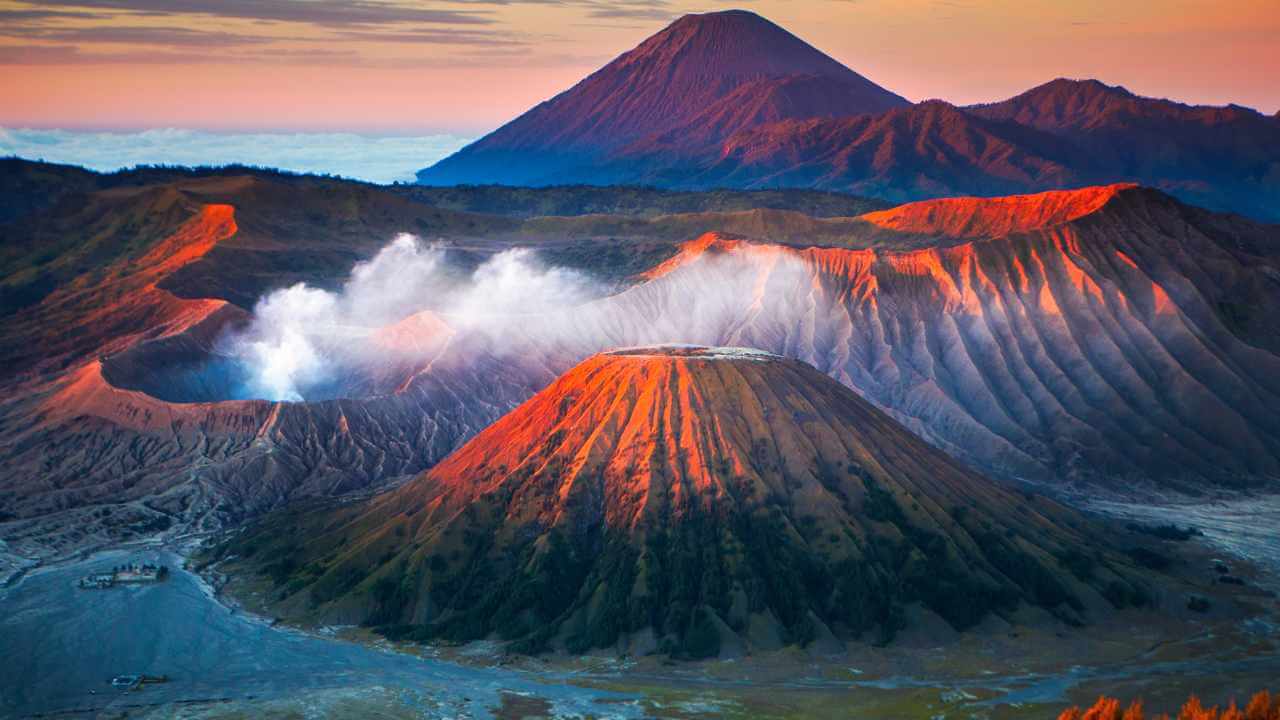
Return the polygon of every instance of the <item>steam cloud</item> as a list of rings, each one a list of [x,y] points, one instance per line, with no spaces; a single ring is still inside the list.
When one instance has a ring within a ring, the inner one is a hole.
[[[591,353],[617,347],[665,343],[749,346],[785,352],[797,336],[812,331],[815,289],[804,263],[778,248],[752,246],[704,255],[663,276],[606,298],[603,286],[580,272],[544,265],[529,248],[497,253],[464,277],[447,261],[445,249],[402,233],[370,260],[356,265],[340,291],[332,292],[300,284],[271,293],[257,304],[250,327],[229,338],[230,351],[249,370],[245,396],[278,400],[308,400],[392,392],[447,347],[451,357],[468,364],[480,357],[498,358],[510,370],[516,360],[560,372]]]
[[[395,350],[373,341],[381,330],[429,309],[454,332],[479,332],[498,335],[523,317],[550,315],[583,303],[600,293],[594,281],[579,272],[543,265],[532,250],[521,248],[499,252],[463,278],[447,265],[444,247],[423,243],[412,235],[400,234],[371,259],[356,265],[340,291],[333,292],[300,284],[270,293],[256,305],[250,326],[225,339],[226,352],[241,359],[250,372],[245,393],[251,397],[295,401],[326,394],[325,386],[349,381],[348,375],[368,375],[371,370],[387,363]]]

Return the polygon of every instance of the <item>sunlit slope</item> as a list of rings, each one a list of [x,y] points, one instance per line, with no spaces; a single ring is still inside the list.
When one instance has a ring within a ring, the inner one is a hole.
[[[1275,229],[1193,210],[1153,190],[1118,186],[1025,197],[928,201],[863,216],[880,233],[929,239],[934,247],[914,251],[796,248],[748,243],[742,239],[707,234],[649,273],[650,281],[602,303],[593,319],[602,345],[671,340],[747,345],[806,360],[849,386],[940,446],[988,470],[1019,477],[1128,483],[1254,483],[1280,476],[1280,336],[1273,321],[1280,306]]]
[[[393,635],[472,641],[495,634],[529,651],[558,645],[575,652],[598,646],[705,656],[729,646],[767,648],[794,642],[889,639],[905,624],[905,607],[917,603],[962,631],[989,615],[1037,606],[1068,625],[1087,621],[1092,614],[1147,601],[1142,575],[1091,540],[1085,520],[1044,498],[1016,494],[958,465],[849,390],[805,364],[749,349],[655,346],[605,352],[582,362],[419,478],[365,504],[277,519],[234,541],[228,551],[244,555],[282,586],[282,607],[337,621],[376,624]]]
[[[817,218],[787,209],[647,215],[508,218],[437,209],[388,190],[333,180],[253,173],[181,174],[158,185],[122,185],[76,197],[77,213],[45,209],[3,229],[17,263],[55,240],[75,247],[45,263],[54,281],[46,297],[4,319],[0,348],[9,371],[0,403],[0,490],[4,513],[22,519],[21,536],[41,537],[70,525],[95,537],[136,526],[120,517],[187,519],[199,510],[212,524],[228,523],[297,498],[369,488],[422,471],[584,358],[615,346],[674,342],[753,346],[806,361],[855,391],[933,444],[991,474],[1053,483],[1103,483],[1116,490],[1202,489],[1222,484],[1261,484],[1277,477],[1277,228],[1189,207],[1155,191],[1123,185],[992,199],[951,198],[848,217]],[[245,390],[247,367],[218,348],[218,338],[245,320],[264,292],[300,281],[330,288],[405,228],[441,241],[462,276],[480,260],[513,245],[536,247],[540,257],[604,279],[605,295],[579,308],[506,323],[501,333],[476,333],[417,307],[369,335],[370,358],[306,403],[255,401]],[[92,513],[103,503],[129,506],[137,515]],[[82,244],[60,234],[74,224],[91,238]]]

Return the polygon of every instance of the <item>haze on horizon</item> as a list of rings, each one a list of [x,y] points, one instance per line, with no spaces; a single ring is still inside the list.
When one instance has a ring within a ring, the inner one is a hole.
[[[257,0],[250,2],[135,0],[0,0],[0,90],[9,101],[0,106],[0,127],[127,129],[174,127],[219,131],[355,132],[372,134],[483,133],[557,93],[685,13],[744,7],[777,23],[880,85],[916,101],[938,97],[960,104],[1000,100],[1057,77],[1093,77],[1147,95],[1192,103],[1248,105],[1270,114],[1279,110],[1280,8],[1273,0],[1174,0],[1130,3],[987,0],[780,0],[687,2],[683,0],[441,0],[417,2],[390,0]]]

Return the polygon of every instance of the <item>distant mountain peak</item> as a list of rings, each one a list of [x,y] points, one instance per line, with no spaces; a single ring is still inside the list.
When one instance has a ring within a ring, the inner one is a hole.
[[[601,166],[616,150],[681,127],[703,140],[714,140],[762,122],[796,118],[848,116],[883,111],[910,104],[905,99],[878,86],[767,19],[745,10],[685,15],[559,95],[543,103],[440,163],[419,173],[419,180],[428,184],[486,183],[535,184],[564,181],[566,172]],[[748,85],[752,96],[739,99],[752,110],[740,113],[718,105]],[[824,82],[798,86],[796,78],[818,78]],[[778,93],[775,83],[788,85]]]
[[[723,78],[742,77],[774,77],[798,74],[809,74],[843,78],[853,74],[849,69],[776,24],[752,12],[741,10],[729,10],[719,12],[685,15],[629,52],[619,57],[619,61],[633,62],[654,60],[671,65],[696,65],[707,75]]]
[[[1165,123],[1174,122],[1190,122],[1195,124],[1261,117],[1257,110],[1234,104],[1223,106],[1191,105],[1167,99],[1140,96],[1119,85],[1112,86],[1095,79],[1078,79],[1058,78],[1003,101],[972,106],[966,110],[990,119],[1011,120],[1044,130],[1093,129],[1110,126],[1129,126],[1132,121]]]
[[[1041,94],[1047,92],[1076,92],[1099,93],[1128,97],[1135,97],[1137,96],[1122,85],[1109,85],[1095,78],[1072,78],[1060,77],[1026,91],[1023,95]]]

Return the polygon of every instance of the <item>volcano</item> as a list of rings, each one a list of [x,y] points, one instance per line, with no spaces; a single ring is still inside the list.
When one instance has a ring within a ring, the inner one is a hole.
[[[1237,212],[1270,222],[1280,220],[1280,122],[1242,105],[1198,106],[1144,96],[1095,80],[1057,79],[1000,102],[959,108],[937,99],[914,104],[877,86],[759,16],[741,10],[684,17],[576,85],[418,175],[425,185],[488,184],[623,184],[699,190],[718,188],[804,188],[857,193],[896,203],[958,195],[996,196],[1119,182],[1139,182],[1209,209]]]
[[[795,118],[832,117],[878,112],[909,104],[906,100],[878,86],[769,21],[753,13],[735,10],[683,17],[563,93],[539,105],[463,150],[418,174],[419,182],[432,185],[492,183],[535,185],[565,182],[565,173],[595,182],[607,181],[608,171],[591,170],[624,147],[637,143],[643,148],[662,142],[665,135],[680,128],[691,134],[686,141],[713,142],[754,124]]]
[[[1280,475],[1280,336],[1272,319],[1280,310],[1276,227],[1191,208],[1154,189],[1121,185],[1022,196],[925,201],[850,217],[821,217],[787,208],[814,195],[792,191],[680,195],[709,205],[707,212],[517,219],[434,208],[388,189],[245,170],[198,173],[152,170],[97,178],[104,186],[0,228],[0,235],[33,257],[10,256],[12,297],[27,303],[6,317],[0,339],[0,511],[18,519],[5,541],[69,537],[61,551],[73,552],[78,532],[111,539],[166,513],[209,528],[234,523],[302,498],[371,490],[418,475],[584,359],[607,348],[674,342],[755,347],[810,363],[946,453],[995,478],[1118,492],[1264,486]],[[524,318],[498,338],[476,333],[423,309],[369,332],[375,364],[348,364],[297,402],[271,402],[245,386],[251,369],[219,343],[271,288],[301,282],[328,288],[405,227],[446,239],[462,273],[486,254],[518,243],[597,276],[617,278],[617,291],[562,313]],[[580,188],[533,189],[449,189],[500,207],[577,193]],[[597,208],[636,201],[632,188],[597,188]],[[35,264],[48,247],[65,248],[56,263]],[[647,191],[642,203],[679,199]],[[783,202],[742,212],[740,203]],[[117,509],[110,517],[94,510],[108,502]]]
[[[337,621],[373,624],[391,635],[464,641],[498,635],[526,651],[558,646],[574,652],[596,647],[703,657],[723,650],[859,638],[887,641],[904,624],[908,607],[941,617],[956,629],[971,628],[989,614],[1012,614],[1024,606],[1040,608],[1073,625],[1108,607],[1144,603],[1147,590],[1138,571],[1094,543],[1088,522],[1048,499],[1014,493],[958,465],[850,391],[806,364],[753,349],[655,345],[604,352],[579,364],[423,475],[365,504],[269,522],[234,542],[238,554],[262,559],[259,567],[283,586],[283,604]]]

